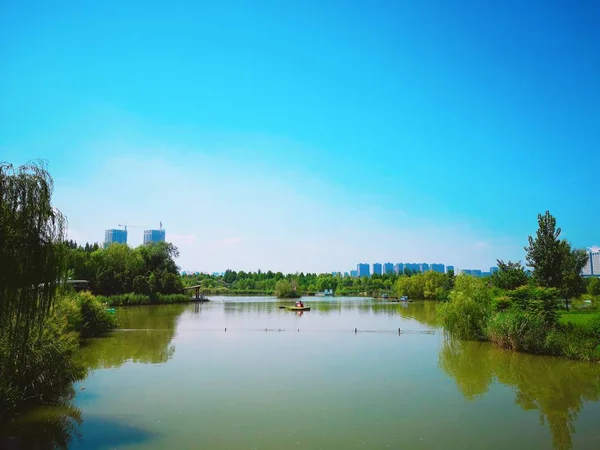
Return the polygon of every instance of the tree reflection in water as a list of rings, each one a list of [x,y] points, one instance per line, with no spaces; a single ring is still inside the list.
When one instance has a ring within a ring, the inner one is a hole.
[[[140,363],[159,364],[167,362],[174,355],[174,348],[171,344],[179,317],[187,309],[187,305],[169,305],[157,307],[150,306],[118,308],[119,329],[105,337],[89,339],[81,349],[80,358],[85,367],[90,370],[118,367],[129,361]],[[0,448],[37,449],[67,449],[74,439],[80,438],[80,426],[84,420],[86,424],[97,422],[108,423],[112,419],[99,417],[89,417],[83,418],[80,410],[71,405],[77,391],[73,385],[69,385],[47,404],[24,412],[8,423],[0,423]],[[115,421],[110,428],[119,431],[119,439],[123,442],[127,441],[138,442],[148,439],[149,432],[128,427]]]
[[[119,321],[119,329],[106,337],[89,340],[81,351],[81,357],[84,364],[91,370],[103,368],[116,368],[129,361],[138,363],[155,364],[161,364],[166,362],[174,355],[174,348],[171,342],[175,335],[177,322],[182,313],[187,309],[187,305],[163,305],[120,308],[117,313]]]
[[[515,403],[527,410],[538,409],[541,423],[548,425],[551,432],[555,449],[572,449],[571,435],[575,430],[574,424],[584,403],[600,400],[600,365],[567,360],[560,358],[539,356],[505,350],[495,347],[488,343],[448,339],[444,343],[439,355],[439,366],[456,381],[459,390],[468,400],[472,400],[486,393],[495,380],[514,389],[515,393]]]
[[[55,402],[23,413],[7,423],[0,424],[0,449],[56,449],[67,449],[72,439],[80,437],[79,428],[82,422],[81,411],[70,404],[75,395],[75,389],[71,386],[66,386]]]

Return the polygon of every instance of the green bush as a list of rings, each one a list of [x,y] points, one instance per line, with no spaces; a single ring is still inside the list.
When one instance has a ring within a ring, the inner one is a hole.
[[[450,301],[439,304],[437,308],[437,317],[440,324],[452,335],[458,338],[468,340],[483,340],[486,338],[485,331],[491,311],[489,305],[484,302],[478,302],[465,293],[453,291],[450,295]]]
[[[82,320],[80,331],[81,337],[92,337],[101,335],[113,329],[117,326],[117,321],[115,316],[106,310],[105,305],[90,293],[85,292],[77,294]]]
[[[283,279],[278,281],[275,285],[275,295],[279,298],[296,298],[300,297],[299,291],[298,293],[294,281],[291,282],[287,280]]]
[[[553,288],[547,288],[527,285],[529,286],[522,286],[514,290],[505,292],[512,301],[513,306],[531,315],[538,317],[543,322],[546,327],[551,327],[557,324],[558,320],[558,300],[559,294],[557,290]]]
[[[437,315],[438,321],[450,334],[461,339],[470,340],[485,340],[487,324],[492,312],[491,305],[492,291],[487,286],[485,280],[469,276],[462,275],[455,278],[454,289],[450,292],[448,302],[439,304],[437,308]]]
[[[517,309],[493,314],[489,319],[486,332],[488,340],[501,347],[513,350],[534,353],[544,353],[546,337],[548,329],[544,322],[543,317],[521,311]]]
[[[600,341],[588,327],[574,324],[570,324],[562,325],[562,324],[549,331],[545,342],[546,354],[548,354],[565,357],[571,359],[594,361],[600,360]]]
[[[116,316],[107,311],[106,305],[97,297],[88,292],[82,292],[78,293],[70,292],[60,296],[57,300],[57,305],[55,306],[56,314],[60,317],[64,318],[69,331],[75,331],[83,338],[95,337],[114,329],[117,325],[117,321]]]
[[[53,403],[59,399],[72,382],[82,379],[85,375],[86,369],[76,361],[79,347],[79,335],[70,329],[70,325],[63,315],[58,314],[59,309],[55,309],[44,321],[42,332],[20,349],[11,351],[12,346],[8,344],[10,338],[4,331],[0,331],[0,424],[29,405],[37,403]]]
[[[600,313],[596,314],[595,314],[591,321],[590,321],[588,326],[590,330],[590,332],[596,339],[600,340]]]
[[[504,311],[510,309],[513,304],[513,303],[512,299],[508,296],[504,295],[494,298],[492,304],[493,310],[498,311]]]

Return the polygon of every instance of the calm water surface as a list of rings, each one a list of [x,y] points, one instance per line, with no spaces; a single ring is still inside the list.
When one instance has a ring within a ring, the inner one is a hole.
[[[77,386],[71,414],[81,425],[63,419],[43,428],[45,433],[58,433],[57,442],[73,435],[69,447],[73,449],[428,449],[600,449],[600,365],[515,353],[497,349],[488,344],[447,340],[439,330],[427,334],[435,325],[435,302],[415,302],[404,306],[363,298],[305,298],[312,310],[301,314],[280,309],[274,298],[214,297],[211,303],[184,305],[117,308],[121,329],[104,338],[91,340],[80,355],[91,370],[89,376]],[[46,410],[43,417],[53,416]]]

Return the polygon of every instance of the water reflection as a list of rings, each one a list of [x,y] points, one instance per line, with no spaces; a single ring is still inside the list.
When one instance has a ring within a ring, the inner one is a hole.
[[[560,358],[536,356],[499,349],[487,343],[446,340],[439,354],[439,366],[456,381],[459,391],[470,401],[486,393],[494,381],[512,387],[515,393],[515,403],[525,410],[538,409],[541,423],[549,425],[555,449],[572,449],[571,435],[575,432],[574,424],[584,403],[600,400],[600,367],[595,364],[572,361]]]
[[[110,368],[118,367],[129,361],[138,363],[159,364],[167,362],[173,355],[175,350],[171,343],[176,331],[177,322],[182,313],[186,310],[187,305],[168,305],[159,307],[149,306],[120,308],[117,312],[119,321],[119,329],[106,337],[89,340],[80,352],[82,361],[89,369]]]
[[[73,439],[82,437],[79,430],[82,420],[81,411],[70,404],[75,395],[75,389],[69,385],[54,404],[44,406],[17,416],[14,420],[0,425],[0,449],[67,449]]]
[[[343,297],[335,297],[328,299],[309,297],[304,297],[302,302],[311,307],[310,314],[318,313],[333,316],[348,313],[354,313],[359,316],[368,315],[393,317],[398,316],[415,320],[431,327],[436,327],[435,311],[438,301],[417,301],[409,303],[398,302],[394,303],[376,299],[359,297],[355,298]],[[261,298],[260,301],[237,301],[233,299],[217,300],[225,305],[223,311],[225,317],[249,317],[249,312],[253,315],[269,318],[279,314],[279,306],[286,305],[294,305],[289,301],[280,301],[270,298]]]
[[[80,357],[85,367],[92,370],[118,367],[128,361],[153,364],[161,364],[166,362],[174,355],[174,348],[171,343],[176,331],[177,323],[183,312],[187,309],[187,305],[170,305],[157,307],[150,306],[118,308],[119,329],[105,337],[88,340],[81,349]],[[0,448],[39,449],[70,448],[78,443],[81,438],[80,426],[84,420],[80,410],[71,405],[77,390],[72,386],[67,386],[54,403],[33,410],[19,416],[13,421],[0,425]],[[85,418],[86,437],[88,441],[84,448],[100,448],[89,446],[92,441],[95,446],[104,441],[102,449],[125,443],[139,443],[152,438],[150,433],[121,424],[109,418],[92,416]],[[107,436],[90,439],[97,430],[107,429],[109,424],[114,436],[118,433],[118,441],[109,441]]]

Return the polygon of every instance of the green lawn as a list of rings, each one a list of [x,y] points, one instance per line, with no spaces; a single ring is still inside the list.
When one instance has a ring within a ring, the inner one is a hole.
[[[574,312],[570,311],[561,311],[560,314],[560,323],[566,324],[567,323],[572,323],[578,325],[587,326],[592,319],[599,312],[595,311],[578,311]]]

